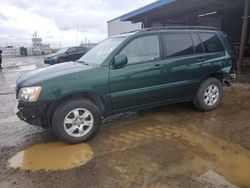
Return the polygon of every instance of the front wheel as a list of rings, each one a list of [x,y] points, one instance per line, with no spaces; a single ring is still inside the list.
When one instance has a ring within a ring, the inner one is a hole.
[[[65,102],[58,107],[53,117],[52,122],[53,130],[56,136],[61,140],[65,142],[70,144],[74,144],[87,141],[91,139],[96,134],[101,123],[101,115],[99,109],[90,101],[86,99],[74,99]]]
[[[222,84],[218,79],[214,78],[210,78],[202,82],[202,83],[194,99],[193,98],[193,103],[196,108],[202,111],[210,111],[216,108],[220,103],[222,99],[223,95],[223,88]]]
[[[64,61],[64,59],[63,58],[59,58],[58,61],[58,63],[63,63]]]

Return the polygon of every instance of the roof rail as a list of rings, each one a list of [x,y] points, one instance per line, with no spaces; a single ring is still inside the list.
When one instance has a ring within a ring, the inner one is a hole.
[[[145,29],[139,29],[126,32],[121,33],[121,34],[125,34],[134,33],[135,32],[146,31],[146,28]],[[147,29],[151,29],[149,28],[147,28]]]
[[[134,30],[126,32],[120,33],[122,34],[126,34],[138,32],[157,31],[158,30],[179,30],[183,29],[190,30],[210,30],[215,31],[219,30],[219,29],[215,27],[201,26],[167,26],[165,27],[158,27],[146,28]]]
[[[158,27],[146,28],[140,31],[147,31],[162,30],[170,30],[172,29],[177,30],[181,29],[192,30],[215,30],[213,31],[219,30],[215,27],[199,26],[168,26],[164,27]]]

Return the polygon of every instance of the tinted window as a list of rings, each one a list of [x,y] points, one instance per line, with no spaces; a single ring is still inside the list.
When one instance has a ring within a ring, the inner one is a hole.
[[[77,52],[75,51],[77,50],[76,47],[71,47],[73,48],[70,48],[66,51],[69,53]]]
[[[201,42],[198,36],[199,35],[193,34],[192,35],[193,40],[195,51],[195,53],[198,54],[203,53],[203,47]]]
[[[87,49],[84,47],[78,47],[78,52],[87,52]]]
[[[159,41],[158,36],[154,35],[152,36],[147,36],[138,38],[129,43],[120,53],[126,55],[128,59],[128,63],[133,64],[131,63],[135,63],[149,61],[157,59],[161,58],[160,57]]]
[[[166,53],[167,57],[172,57],[188,55],[193,55],[194,53],[194,49],[192,40],[191,35],[187,34],[174,34],[170,33],[168,34],[164,34],[163,36],[163,40],[165,44],[166,48]]]
[[[224,49],[220,41],[216,35],[212,33],[201,33],[199,34],[204,46],[205,50],[205,52],[209,53],[218,52],[224,51]]]

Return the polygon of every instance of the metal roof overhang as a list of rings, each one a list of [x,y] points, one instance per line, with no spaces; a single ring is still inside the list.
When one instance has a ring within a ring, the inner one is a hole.
[[[160,0],[158,1],[157,1],[148,5],[131,12],[125,15],[124,15],[121,17],[121,21],[129,21],[134,18],[144,14],[148,12],[153,11],[156,9],[161,7],[167,5],[172,2],[174,2],[177,0]]]
[[[121,21],[125,21],[140,22],[144,21],[145,19],[156,20],[162,17],[171,17],[179,15],[186,16],[182,14],[186,12],[189,13],[193,13],[193,11],[197,12],[204,13],[207,11],[218,11],[223,8],[223,5],[224,1],[220,0],[162,0],[155,2],[146,6],[131,12],[121,17]],[[235,0],[227,0],[234,4]]]

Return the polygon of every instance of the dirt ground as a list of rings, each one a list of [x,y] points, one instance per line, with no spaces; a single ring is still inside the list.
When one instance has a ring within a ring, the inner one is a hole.
[[[43,66],[41,57],[28,57],[24,58],[12,58],[4,59],[4,69],[0,74],[0,187],[106,187],[209,187],[250,187],[250,86],[248,82],[250,75],[244,75],[244,83],[236,83],[231,87],[225,88],[223,103],[215,111],[204,113],[197,111],[191,103],[176,104],[144,111],[121,114],[106,119],[104,124],[95,138],[87,143],[72,146],[63,144],[56,139],[51,131],[29,125],[18,120],[13,111],[15,103],[15,81],[18,76],[26,72]]]

